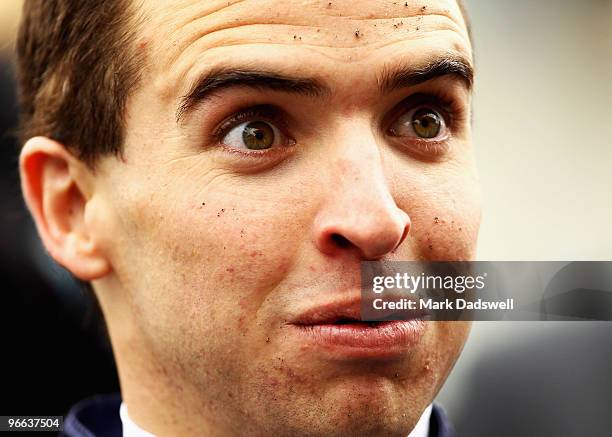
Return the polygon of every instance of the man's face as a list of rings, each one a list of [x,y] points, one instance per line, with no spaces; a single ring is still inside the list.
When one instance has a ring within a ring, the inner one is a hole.
[[[471,62],[471,50],[465,25],[455,1],[402,2],[382,1],[177,1],[147,0],[143,5],[144,22],[137,45],[149,58],[140,84],[128,104],[126,143],[123,158],[104,157],[97,171],[93,208],[104,213],[104,248],[114,269],[110,277],[94,283],[106,312],[123,383],[136,368],[149,376],[148,391],[174,400],[186,414],[199,414],[219,429],[251,435],[265,429],[273,435],[336,435],[406,433],[435,396],[463,346],[469,326],[461,323],[426,323],[408,342],[390,346],[387,354],[376,346],[328,341],[305,333],[304,314],[359,297],[360,261],[367,259],[402,260],[468,260],[474,257],[480,217],[480,202],[471,144],[469,87],[459,73],[430,78],[415,74],[434,64],[456,66],[460,59]],[[119,302],[130,311],[108,310]]]

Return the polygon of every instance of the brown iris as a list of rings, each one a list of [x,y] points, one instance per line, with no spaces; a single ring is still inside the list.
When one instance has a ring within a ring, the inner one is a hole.
[[[259,121],[255,121],[247,124],[243,129],[242,136],[244,143],[248,149],[261,150],[270,148],[274,143],[275,137],[273,128],[267,123]]]
[[[436,137],[440,132],[442,125],[441,116],[434,110],[426,108],[423,108],[416,111],[413,116],[411,121],[414,131],[419,137],[428,139]]]

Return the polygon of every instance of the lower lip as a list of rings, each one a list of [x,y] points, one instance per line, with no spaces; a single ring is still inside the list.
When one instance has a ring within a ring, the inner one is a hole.
[[[373,326],[361,323],[347,324],[294,325],[293,325],[308,345],[322,348],[336,355],[358,358],[387,358],[400,357],[405,354],[419,342],[425,331],[426,323],[420,319],[380,322]]]

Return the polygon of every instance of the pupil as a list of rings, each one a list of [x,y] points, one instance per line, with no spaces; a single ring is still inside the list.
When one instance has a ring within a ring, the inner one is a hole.
[[[258,140],[262,140],[264,136],[262,132],[261,131],[257,131],[255,134],[255,136]]]

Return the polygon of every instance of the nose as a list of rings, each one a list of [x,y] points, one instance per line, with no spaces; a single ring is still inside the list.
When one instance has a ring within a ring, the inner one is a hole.
[[[317,248],[327,255],[336,255],[346,252],[356,252],[361,259],[370,260],[379,259],[398,248],[406,238],[410,230],[411,222],[409,215],[397,206],[387,185],[381,163],[371,156],[367,161],[356,159],[339,161],[333,164],[331,171],[338,175],[334,180],[333,188],[329,190],[329,196],[315,218],[314,229],[314,238]]]

